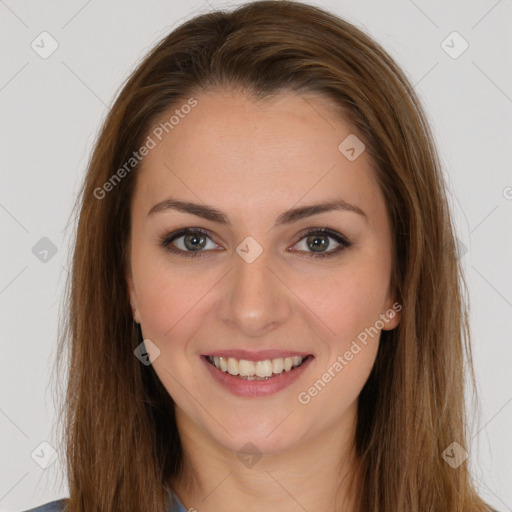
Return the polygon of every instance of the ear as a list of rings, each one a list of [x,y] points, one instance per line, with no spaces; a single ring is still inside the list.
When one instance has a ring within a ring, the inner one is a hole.
[[[397,327],[401,320],[403,305],[397,301],[395,301],[393,297],[390,297],[386,304],[386,309],[382,313],[381,317],[384,323],[382,330],[391,330]]]
[[[137,297],[133,281],[133,278],[130,266],[125,275],[126,279],[130,302],[132,310],[132,314],[134,319],[137,323],[141,323],[140,315],[139,313],[138,306]]]

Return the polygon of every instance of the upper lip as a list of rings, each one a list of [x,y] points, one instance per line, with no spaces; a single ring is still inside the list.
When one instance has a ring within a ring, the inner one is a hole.
[[[236,349],[232,349],[228,350],[217,350],[206,354],[206,356],[230,358],[240,359],[252,361],[258,361],[297,356],[305,358],[309,353],[286,350],[271,349],[258,351],[251,351]]]

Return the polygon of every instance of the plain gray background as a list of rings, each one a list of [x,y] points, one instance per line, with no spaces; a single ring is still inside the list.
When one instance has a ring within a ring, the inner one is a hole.
[[[67,485],[59,486],[63,469],[57,461],[44,470],[36,462],[38,453],[48,453],[51,427],[56,415],[49,381],[55,355],[59,305],[68,266],[69,230],[64,230],[100,124],[127,76],[149,49],[173,28],[193,15],[244,2],[136,0],[23,1],[0,0],[0,71],[1,147],[0,230],[2,245],[0,256],[1,367],[0,408],[0,512],[21,510],[68,495]],[[469,290],[474,357],[482,410],[472,412],[470,461],[481,494],[501,512],[512,511],[512,441],[512,389],[510,321],[512,317],[512,173],[511,169],[512,115],[512,4],[511,0],[433,1],[326,0],[314,3],[346,18],[380,42],[405,70],[427,110],[447,176]],[[40,54],[51,49],[52,39],[59,45],[55,52],[45,59]],[[40,251],[54,245],[43,262]]]

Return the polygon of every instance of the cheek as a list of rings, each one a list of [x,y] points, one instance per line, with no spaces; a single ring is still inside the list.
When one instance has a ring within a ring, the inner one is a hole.
[[[304,293],[308,293],[308,306],[317,313],[321,323],[328,326],[330,334],[324,338],[311,378],[301,390],[302,394],[297,397],[298,401],[312,417],[322,417],[325,422],[335,422],[341,413],[349,408],[357,398],[365,384],[374,364],[379,345],[380,331],[376,326],[386,297],[388,278],[376,267],[363,265],[359,268],[353,267],[347,272],[340,271],[337,277],[329,280],[329,287],[325,288],[325,282],[314,287],[304,288]]]
[[[169,263],[168,257],[153,253],[145,255],[142,251],[140,255],[133,258],[132,269],[134,282],[137,292],[137,302],[144,331],[144,336],[160,344],[164,344],[172,339],[174,344],[190,329],[204,313],[206,303],[205,299],[218,280],[218,276],[201,268],[200,262],[193,269],[190,262],[187,267]]]
[[[386,300],[389,280],[389,275],[385,264],[381,267],[375,264],[375,260],[369,264],[362,260],[358,264],[348,265],[335,272],[331,272],[328,279],[310,280],[305,280],[301,288],[297,293],[300,297],[304,297],[304,302],[329,329],[331,337],[341,344],[348,342],[366,329],[374,326],[380,314],[384,312],[383,308]]]

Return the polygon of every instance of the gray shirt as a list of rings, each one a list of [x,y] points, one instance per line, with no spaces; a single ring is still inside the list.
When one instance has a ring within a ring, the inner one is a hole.
[[[29,510],[24,512],[65,512],[67,499],[61,499],[59,500],[53,501]],[[167,489],[169,493],[170,505],[166,512],[188,512],[181,501],[176,494],[169,489]]]

